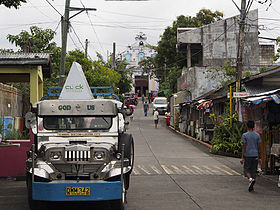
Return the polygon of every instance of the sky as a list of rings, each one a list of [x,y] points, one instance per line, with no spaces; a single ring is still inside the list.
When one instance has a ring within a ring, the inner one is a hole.
[[[96,11],[84,12],[74,17],[70,21],[72,26],[69,32],[67,46],[67,50],[72,50],[77,48],[85,51],[85,40],[89,39],[88,54],[92,59],[96,59],[96,52],[101,53],[105,59],[108,54],[112,52],[112,43],[115,42],[117,53],[125,51],[126,47],[135,43],[135,36],[140,32],[146,33],[147,38],[147,42],[152,45],[156,45],[167,26],[171,26],[178,15],[195,16],[200,9],[209,9],[213,12],[217,10],[223,12],[225,19],[240,14],[232,0],[160,0],[138,1],[128,1],[86,0],[71,0],[70,7],[77,7],[96,8]],[[54,41],[61,47],[61,33],[60,16],[64,14],[65,0],[26,0],[19,9],[10,9],[0,5],[0,48],[11,49],[18,49],[6,39],[8,34],[18,35],[22,30],[29,31],[30,26],[35,25],[43,29],[49,28],[57,32]],[[280,0],[269,0],[264,4],[259,3],[259,1],[265,2],[267,0],[254,0],[251,9],[258,9],[259,15],[259,24],[260,36],[272,38],[277,38],[280,34]],[[240,8],[241,0],[235,0],[236,3]],[[70,16],[74,15],[77,12],[70,12]]]

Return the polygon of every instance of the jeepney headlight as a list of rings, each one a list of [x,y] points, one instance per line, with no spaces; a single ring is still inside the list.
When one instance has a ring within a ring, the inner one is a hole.
[[[50,155],[50,160],[52,160],[56,161],[61,160],[62,156],[62,153],[59,151],[53,151],[55,152],[51,152]]]
[[[105,152],[103,151],[95,151],[94,154],[94,159],[97,160],[104,160],[105,158]]]

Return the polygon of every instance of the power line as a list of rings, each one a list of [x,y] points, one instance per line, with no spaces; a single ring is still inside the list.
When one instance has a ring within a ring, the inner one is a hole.
[[[73,39],[70,33],[69,32],[69,36],[76,48],[79,49],[79,48]]]
[[[57,31],[59,26],[61,22],[61,19],[58,23],[57,27],[55,29],[55,33]]]
[[[114,12],[108,11],[103,10],[105,11],[103,11],[104,13],[115,14],[124,16],[135,17],[149,19],[165,20],[172,21],[174,20],[172,20],[163,18],[153,17],[144,16],[136,15],[121,13]]]
[[[22,26],[39,25],[44,24],[54,23],[57,21],[54,21],[50,22],[38,22],[26,24],[11,24],[9,25],[13,25],[15,26],[11,26],[4,28],[0,28],[3,30],[4,29],[8,29],[21,27],[22,29]]]
[[[88,11],[86,11],[87,16],[90,22],[90,24],[95,34],[97,40],[100,46],[102,51],[103,51],[104,54],[106,54],[104,50],[103,46],[102,46],[97,34],[95,29],[94,28],[93,24],[89,15]],[[84,8],[85,8],[85,7],[81,0],[80,1],[80,2]]]
[[[114,28],[126,29],[131,30],[145,30],[160,31],[164,30],[164,27],[160,28],[150,27],[152,28],[148,27],[144,27],[132,26],[128,27],[130,26],[113,25],[99,24],[94,24],[95,27],[99,27]],[[87,25],[87,23],[79,21],[71,21],[80,25]]]
[[[70,25],[70,26],[74,33],[80,44],[85,51],[85,46],[84,48],[83,44],[80,39],[72,25]]]
[[[62,17],[63,16],[51,3],[47,0],[45,0],[58,14]]]
[[[32,4],[30,5],[41,13],[41,14],[50,19],[53,19],[47,15],[38,8],[37,6],[33,5],[33,3],[31,1],[27,0],[29,4]]]

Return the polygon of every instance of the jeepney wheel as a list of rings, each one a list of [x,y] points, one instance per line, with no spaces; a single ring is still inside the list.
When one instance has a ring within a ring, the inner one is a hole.
[[[111,209],[114,210],[124,210],[124,206],[126,202],[126,192],[128,192],[124,189],[123,188],[122,198],[120,199],[111,201]]]
[[[26,175],[26,181],[28,193],[28,199],[29,209],[32,210],[44,210],[45,208],[45,207],[41,201],[33,200],[32,195],[32,177],[28,172]]]
[[[134,143],[133,138],[131,134],[123,134],[120,139],[119,144],[119,152],[121,152],[121,145],[124,144],[125,144],[124,153],[124,157],[128,159],[129,159],[129,165],[131,166],[131,170],[127,173],[124,176],[124,184],[125,190],[128,190],[130,182],[130,174],[132,173],[134,162]]]
[[[117,200],[111,201],[111,209],[114,210],[124,210],[124,201],[123,203],[122,199]]]

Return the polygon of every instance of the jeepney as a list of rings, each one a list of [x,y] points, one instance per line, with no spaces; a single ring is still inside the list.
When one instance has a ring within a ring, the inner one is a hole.
[[[61,201],[75,201],[79,202],[86,201],[110,201],[112,209],[123,209],[128,188],[134,161],[134,145],[132,135],[125,133],[126,129],[125,114],[130,115],[123,107],[122,103],[113,99],[97,99],[91,98],[81,99],[81,92],[75,92],[63,98],[62,94],[69,82],[67,78],[59,99],[49,100],[43,100],[32,105],[32,112],[26,115],[26,125],[32,130],[34,143],[31,150],[28,153],[28,158],[26,162],[26,176],[28,192],[28,198],[30,209],[40,209],[43,200],[52,202]],[[70,77],[72,71],[76,72],[81,71],[81,66],[74,62],[68,77]],[[82,84],[79,88],[85,89],[86,84]],[[75,94],[79,94],[78,99],[75,99]],[[75,80],[79,80],[76,75]],[[85,81],[85,76],[81,80]]]

